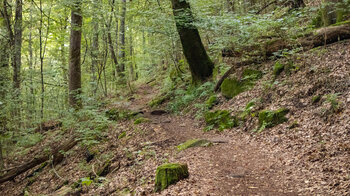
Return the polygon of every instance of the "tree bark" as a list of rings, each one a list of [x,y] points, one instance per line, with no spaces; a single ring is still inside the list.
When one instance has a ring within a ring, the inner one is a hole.
[[[190,5],[187,1],[177,0],[172,0],[172,4],[173,12],[175,19],[177,30],[179,34],[182,45],[183,51],[189,65],[192,76],[192,81],[194,84],[202,82],[206,80],[212,76],[214,65],[207,54],[203,44],[200,37],[198,30],[193,24],[194,18],[191,11]]]
[[[126,0],[122,0],[121,12],[120,25],[120,30],[119,37],[120,41],[119,57],[120,59],[118,67],[118,74],[121,78],[122,80],[125,75],[124,73],[125,71],[125,55],[126,57],[125,48],[125,30],[126,22],[125,24],[126,18]]]
[[[69,101],[70,105],[76,108],[80,108],[82,103],[79,97],[81,93],[81,48],[82,26],[82,17],[81,4],[82,4],[80,0],[74,0],[74,1],[71,13],[71,29],[70,42],[69,77]]]
[[[22,39],[22,7],[23,3],[22,0],[16,0],[15,22],[14,25],[14,50],[13,55],[14,53],[13,60],[13,71],[14,69],[13,77],[14,87],[16,91],[16,95],[18,99],[20,94],[21,76],[21,59]]]
[[[99,63],[98,57],[99,59],[99,21],[97,15],[95,14],[92,19],[93,33],[92,43],[91,54],[92,61],[91,62],[91,69],[92,75],[91,79],[92,85],[92,91],[93,95],[96,95],[97,91],[96,69]],[[93,4],[94,10],[98,11],[100,0],[94,0]]]
[[[9,73],[9,42],[7,28],[5,21],[5,18],[3,14],[4,9],[1,9],[0,22],[0,136],[4,133],[7,128],[6,129],[7,116],[5,108],[6,108],[6,97],[8,89]],[[4,168],[3,167],[2,141],[1,137],[0,139],[0,169]]]

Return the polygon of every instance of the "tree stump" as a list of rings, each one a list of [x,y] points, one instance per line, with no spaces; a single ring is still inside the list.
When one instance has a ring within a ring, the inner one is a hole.
[[[159,192],[165,189],[169,186],[173,184],[175,184],[179,181],[183,179],[188,178],[189,175],[188,168],[187,164],[172,163],[170,164],[164,164],[158,167],[156,171],[155,191],[155,192]]]

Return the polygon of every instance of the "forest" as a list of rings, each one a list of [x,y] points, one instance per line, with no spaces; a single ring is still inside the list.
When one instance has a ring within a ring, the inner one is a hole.
[[[185,195],[350,195],[350,0],[60,0],[0,0],[0,195],[9,196],[21,195],[28,196],[50,195],[55,196],[94,195]]]

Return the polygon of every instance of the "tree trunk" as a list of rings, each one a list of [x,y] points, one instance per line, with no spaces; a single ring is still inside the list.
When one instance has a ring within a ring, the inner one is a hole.
[[[192,76],[192,82],[196,84],[197,83],[202,82],[206,80],[212,76],[214,65],[207,54],[202,42],[197,28],[192,24],[194,20],[190,7],[190,4],[186,1],[176,0],[172,0],[172,6],[176,24],[177,30],[179,34],[181,41],[183,49],[184,54],[190,67],[191,72]]]
[[[92,61],[91,68],[92,75],[91,79],[92,85],[92,89],[93,95],[96,95],[97,91],[96,69],[99,63],[98,57],[99,59],[99,23],[97,15],[93,15],[92,21],[93,31],[92,45],[91,52]],[[94,8],[94,10],[98,11],[100,0],[94,0],[93,4]]]
[[[120,25],[120,31],[119,35],[120,43],[119,57],[120,59],[118,67],[118,74],[121,78],[122,80],[125,75],[124,73],[125,71],[125,36],[125,32],[126,8],[126,0],[122,0],[121,12]]]
[[[22,4],[23,4],[22,0],[16,0],[15,22],[14,27],[14,50],[13,55],[14,53],[13,60],[13,68],[14,72],[13,75],[14,87],[17,92],[16,93],[17,98],[19,98],[20,93],[21,77],[21,59],[22,39]]]
[[[323,1],[323,6],[320,10],[321,17],[321,21],[323,26],[327,26],[340,22],[344,21],[346,14],[347,16],[350,12],[348,11],[350,8],[350,2],[346,2],[341,0],[327,0]]]
[[[4,168],[3,167],[2,141],[1,137],[4,133],[6,129],[7,116],[5,108],[6,108],[6,97],[8,89],[9,73],[9,42],[7,28],[4,18],[5,18],[1,13],[0,17],[0,169]],[[0,12],[3,13],[3,10]]]
[[[81,0],[74,0],[72,9],[71,14],[71,29],[70,42],[69,77],[69,101],[70,105],[76,108],[80,108],[82,103],[79,97],[81,93],[81,48],[82,26],[82,21]]]

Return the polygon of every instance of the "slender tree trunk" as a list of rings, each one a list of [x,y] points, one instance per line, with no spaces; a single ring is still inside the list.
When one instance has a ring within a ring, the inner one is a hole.
[[[9,45],[8,32],[7,27],[5,21],[5,16],[2,14],[0,14],[0,169],[3,169],[4,164],[3,163],[3,155],[2,138],[1,136],[5,133],[6,129],[7,116],[5,108],[6,108],[6,97],[8,89],[9,73]],[[5,13],[3,9],[1,9],[1,13]]]
[[[191,11],[190,4],[186,1],[176,0],[172,0],[173,13],[174,13],[177,30],[179,34],[181,41],[183,49],[184,54],[190,67],[191,72],[192,76],[192,82],[196,84],[204,81],[211,77],[213,72],[214,65],[207,54],[202,42],[197,28],[193,24],[194,18]]]
[[[34,119],[33,115],[34,116],[35,115],[34,110],[35,106],[34,103],[35,97],[34,99],[34,95],[33,76],[33,40],[32,35],[33,25],[33,16],[32,9],[30,9],[30,25],[28,42],[29,58],[28,65],[29,63],[30,79],[30,95],[29,111],[30,119]]]
[[[20,94],[21,76],[21,59],[22,39],[22,4],[23,4],[22,0],[16,0],[15,22],[14,27],[14,50],[13,67],[14,71],[13,75],[14,87],[17,92],[16,95],[17,93],[18,99]]]
[[[80,108],[82,103],[79,97],[81,93],[81,48],[82,26],[82,21],[81,0],[74,0],[72,9],[71,14],[71,29],[70,42],[69,77],[69,101],[70,105],[76,108]]]
[[[96,95],[97,91],[96,69],[99,63],[98,57],[99,59],[99,21],[97,15],[94,15],[92,19],[93,32],[92,45],[91,53],[92,61],[91,67],[92,77],[91,76],[92,89],[93,95]],[[94,9],[97,11],[99,7],[100,0],[94,0],[93,5],[94,5]]]
[[[124,71],[125,73],[125,55],[126,57],[125,50],[125,32],[126,8],[126,0],[122,0],[121,14],[120,23],[120,31],[119,35],[120,43],[119,57],[120,59],[118,67],[118,74],[121,78],[121,79],[125,76]]]
[[[40,55],[40,69],[41,87],[41,102],[40,117],[41,121],[42,123],[43,122],[44,114],[44,96],[45,90],[44,81],[43,68],[44,64],[43,47],[43,38],[42,34],[43,26],[43,15],[42,4],[42,0],[39,1],[40,7],[40,18],[39,33],[39,37]],[[40,122],[40,126],[42,125],[41,124]]]

